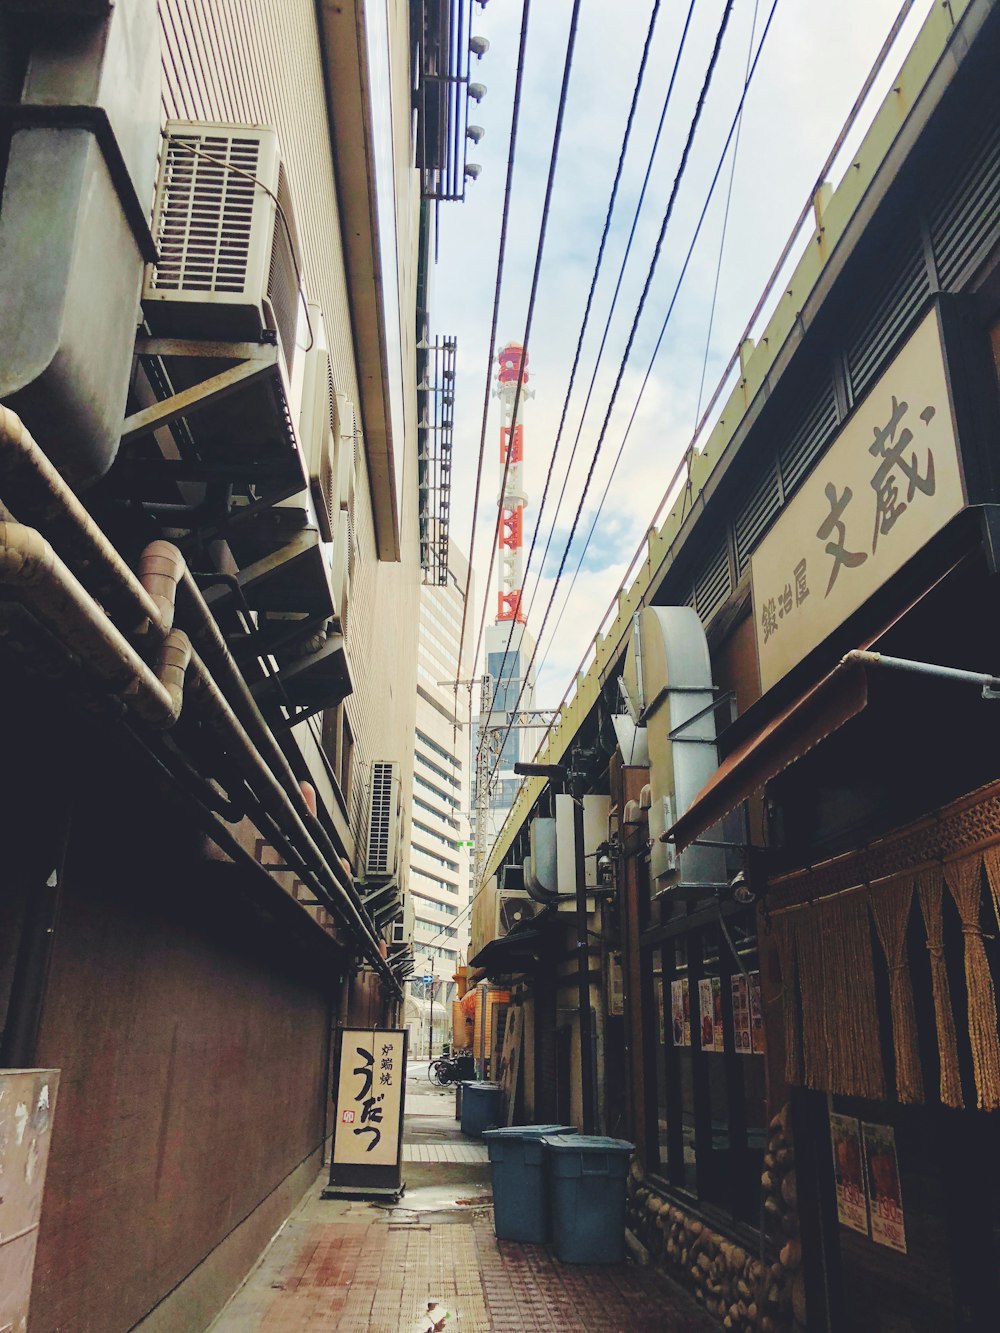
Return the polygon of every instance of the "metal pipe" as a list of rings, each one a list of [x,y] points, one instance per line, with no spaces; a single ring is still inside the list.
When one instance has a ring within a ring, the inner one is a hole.
[[[96,673],[128,710],[145,723],[161,730],[173,726],[182,710],[184,670],[190,657],[190,645],[181,631],[172,631],[164,640],[160,655],[161,679],[150,669],[40,534],[24,525],[1,523],[0,528],[0,583],[58,639],[69,646],[76,657]]]
[[[360,927],[364,952],[394,990],[399,986],[379,951],[375,926],[366,920],[358,892],[340,865],[340,857],[326,831],[311,814],[291,767],[259,710],[219,628],[180,552],[166,542],[153,542],[143,555],[144,582],[138,579],[14,413],[0,405],[0,489],[5,497],[45,526],[60,553],[71,557],[80,572],[79,582],[53,551],[52,555],[72,583],[92,594],[138,637],[147,634],[163,641],[171,634],[177,588],[193,618],[192,639],[207,655],[234,702],[228,716],[217,706],[222,698],[203,660],[192,650],[190,664],[196,697],[207,702],[223,732],[228,731],[247,764],[262,777],[263,788],[313,856],[319,858],[321,879],[329,882],[348,908],[347,917]],[[119,651],[126,649],[164,696],[158,708],[149,703],[149,688],[142,690],[135,715],[158,726],[171,726],[179,711],[176,688],[162,686],[114,626],[107,624],[117,638],[109,637]],[[175,683],[180,651],[176,640],[162,662]],[[109,623],[97,607],[99,623]],[[138,712],[149,704],[151,717]],[[308,830],[306,820],[315,827],[315,838]]]
[[[575,914],[577,941],[578,973],[578,1000],[580,1039],[583,1134],[596,1133],[596,1081],[590,988],[589,944],[587,902],[586,867],[584,848],[583,802],[573,799],[576,888]]]
[[[907,659],[898,658],[876,652],[856,649],[848,652],[841,660],[843,666],[858,665],[869,667],[884,667],[960,683],[979,685],[984,691],[1000,692],[1000,677],[992,675]]]

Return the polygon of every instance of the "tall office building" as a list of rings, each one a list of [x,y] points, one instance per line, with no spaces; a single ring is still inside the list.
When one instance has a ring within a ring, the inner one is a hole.
[[[469,930],[467,908],[469,896],[471,774],[467,687],[453,683],[468,679],[469,672],[459,653],[468,562],[451,541],[449,548],[446,584],[426,583],[420,588],[415,749],[411,811],[411,852],[409,886],[414,926],[413,947],[417,978],[433,974],[437,978],[435,1001],[446,1001],[453,991],[452,978],[455,968],[465,961]],[[428,984],[417,980],[411,983],[414,999],[427,1000]],[[468,622],[474,623],[473,608],[470,604]]]

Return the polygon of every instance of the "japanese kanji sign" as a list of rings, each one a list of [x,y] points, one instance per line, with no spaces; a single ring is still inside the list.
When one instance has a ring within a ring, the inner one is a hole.
[[[958,450],[937,311],[931,310],[865,398],[782,513],[751,559],[754,614],[762,690],[767,690],[852,613],[929,541],[965,505]]]
[[[336,1106],[333,1163],[384,1167],[398,1164],[400,1151],[400,1131],[405,1073],[405,1033],[395,1030],[349,1030],[342,1032]]]

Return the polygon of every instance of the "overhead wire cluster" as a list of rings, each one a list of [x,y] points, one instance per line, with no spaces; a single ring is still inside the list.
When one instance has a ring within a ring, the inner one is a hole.
[[[721,18],[696,105],[687,132],[679,164],[676,171],[643,287],[632,321],[624,352],[619,362],[614,385],[600,428],[587,473],[543,617],[537,640],[527,668],[522,674],[520,693],[511,713],[517,712],[536,659],[544,632],[554,605],[559,586],[583,511],[583,507],[593,478],[599,456],[606,437],[643,312],[647,301],[680,188],[690,156],[695,137],[717,66],[726,32],[734,5],[734,0],[727,0]],[[698,227],[699,231],[720,174],[734,134],[739,123],[749,87],[779,0],[774,0],[755,56],[749,64],[737,110],[706,199]],[[641,398],[649,379],[653,363],[661,345],[687,265],[685,261],[684,269],[678,282],[658,339],[650,365],[633,409],[626,436],[631,429]],[[624,447],[623,439],[615,463],[616,468]],[[610,476],[602,500],[602,505],[610,487]],[[680,51],[673,71],[675,77],[680,55]],[[688,260],[697,238],[697,232],[689,252]],[[584,426],[581,417],[580,432]]]
[[[629,362],[708,95],[713,82],[735,0],[726,0],[640,295],[564,548],[529,664],[521,674],[518,697],[508,719],[499,750],[501,754],[522,701],[550,617]],[[757,17],[755,0],[745,76],[736,110],[639,392],[593,519],[546,652],[550,650],[629,437],[734,136],[738,136],[744,104],[779,1],[773,0],[755,54],[753,46]],[[616,204],[661,3],[654,0],[580,329],[525,572],[525,580],[530,569],[564,431]],[[473,510],[469,566],[460,642],[464,645],[482,479],[489,405],[508,231],[531,0],[524,0],[516,73],[511,128]],[[694,0],[690,0],[644,177],[582,411],[542,555],[544,568],[579,446],[646,195],[694,12]],[[522,345],[527,350],[534,314],[571,71],[581,0],[575,0],[572,12]],[[491,579],[501,518],[499,504],[487,582]],[[484,607],[472,661],[477,663],[487,616]],[[543,579],[539,570],[528,610],[529,620]],[[686,464],[683,457],[667,491],[674,488]],[[503,657],[505,664],[513,644],[514,621]],[[498,757],[488,781],[493,780],[500,762]],[[503,663],[497,677],[503,680]],[[721,265],[724,230],[719,255]]]

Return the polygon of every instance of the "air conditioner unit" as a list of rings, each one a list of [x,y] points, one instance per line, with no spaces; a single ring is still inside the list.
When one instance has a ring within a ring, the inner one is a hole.
[[[541,905],[532,899],[526,891],[499,891],[496,896],[497,917],[496,939],[509,934],[514,928],[534,919],[541,909]]]
[[[400,776],[398,763],[390,761],[377,761],[372,764],[369,794],[369,810],[366,872],[367,876],[390,876],[396,873],[398,856],[398,836],[400,817]]]
[[[400,946],[407,944],[405,921],[397,921],[392,923],[390,938],[389,942],[391,946]]]
[[[152,229],[159,252],[159,264],[148,269],[143,292],[143,308],[153,334],[211,340],[259,342],[277,336],[289,378],[294,358],[299,298],[299,267],[290,193],[275,130],[269,127],[168,120],[154,205]]]
[[[338,448],[339,444],[332,365],[325,339],[321,334],[323,323],[320,308],[311,304],[309,308],[314,344],[304,355],[301,405],[298,424],[298,437],[321,536],[327,544],[335,541],[340,512]]]

